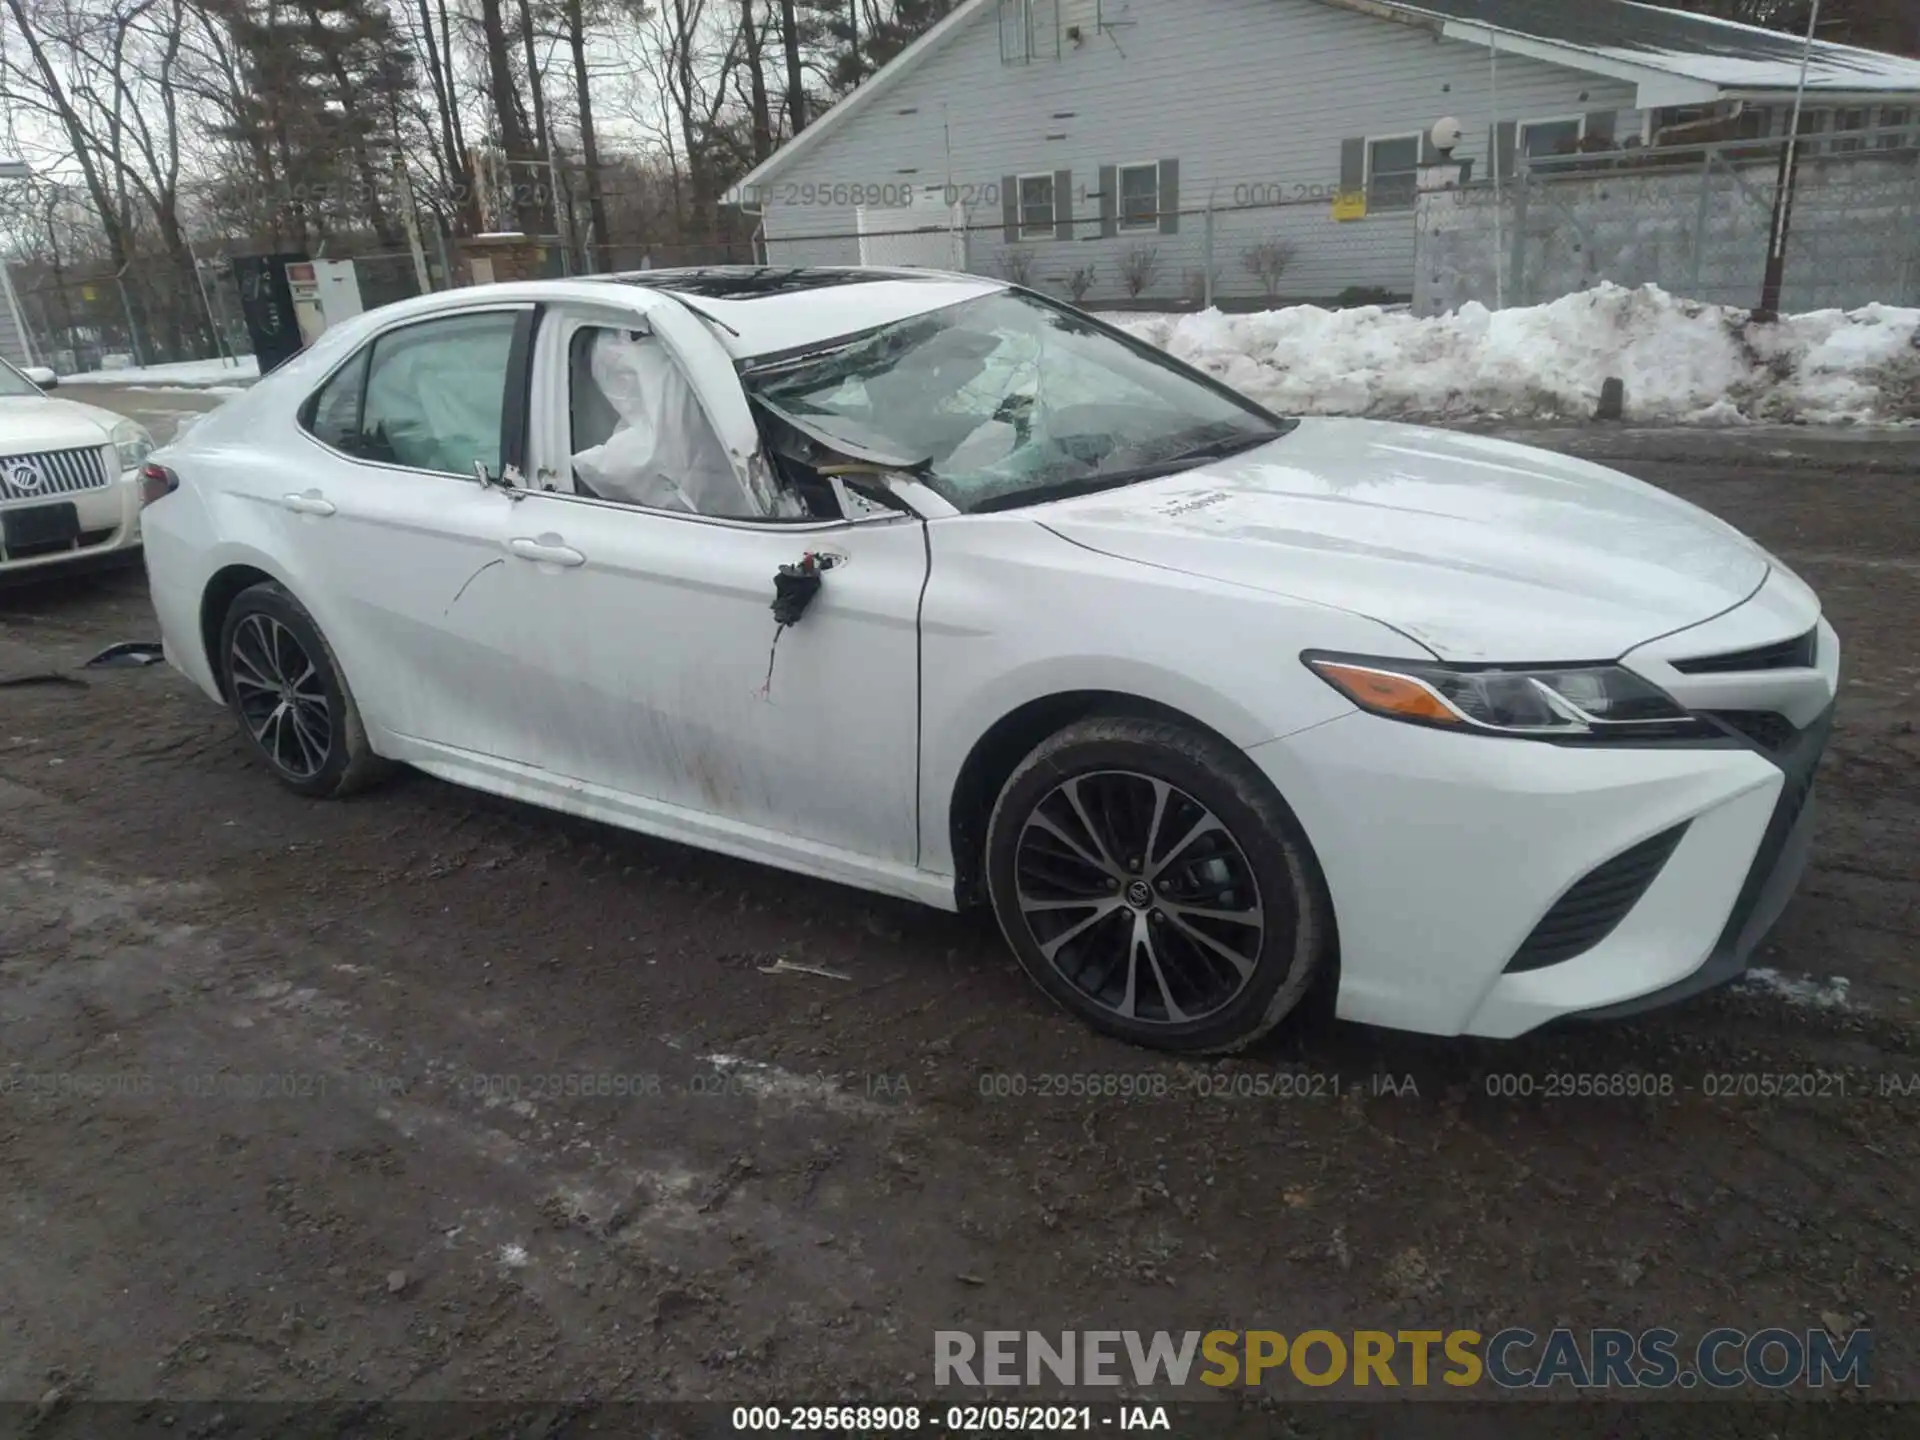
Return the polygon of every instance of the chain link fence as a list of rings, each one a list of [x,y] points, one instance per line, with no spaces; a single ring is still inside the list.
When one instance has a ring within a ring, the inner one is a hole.
[[[1363,202],[1332,184],[1219,184],[1203,197],[1175,207],[1143,206],[1102,214],[1101,196],[1075,185],[1068,203],[1056,199],[1036,221],[1016,206],[1011,211],[998,183],[989,184],[877,187],[882,204],[846,206],[832,203],[862,187],[771,186],[763,201],[763,256],[768,263],[802,265],[904,264],[965,271],[1014,281],[1094,308],[1171,311],[1207,308],[1247,310],[1302,303],[1332,305],[1408,303],[1412,297],[1417,214],[1412,190],[1383,190]]]
[[[1098,309],[1251,310],[1289,304],[1406,304],[1432,315],[1475,301],[1493,308],[1538,304],[1609,281],[1735,306],[1758,303],[1776,216],[1784,139],[1738,140],[1517,159],[1513,176],[1432,189],[1433,171],[1352,192],[1332,183],[1190,183],[1180,203],[1122,205],[1068,174],[971,185],[774,186],[735,205],[696,204],[670,180],[629,160],[608,161],[601,173],[598,217],[578,174],[562,172],[554,275],[727,264],[929,266],[1007,278]],[[1920,132],[1910,127],[1809,136],[1795,165],[1782,309],[1854,308],[1875,301],[1920,306]],[[35,357],[64,371],[242,355],[250,348],[228,255],[198,256],[193,266],[146,259],[121,269],[13,261],[10,274]],[[449,284],[458,242],[430,223],[415,247],[350,255],[363,311]]]
[[[1475,301],[1493,308],[1543,303],[1608,281],[1627,286],[1653,284],[1683,297],[1741,307],[1757,306],[1773,238],[1785,139],[1717,143],[1669,150],[1634,149],[1535,159],[1521,165],[1509,180],[1423,194],[1419,206],[1415,309],[1435,315]],[[1853,309],[1875,302],[1920,306],[1920,146],[1912,129],[1822,135],[1796,148],[1781,310]]]
[[[1092,308],[1245,310],[1290,305],[1410,304],[1421,314],[1438,314],[1472,301],[1494,308],[1540,304],[1610,281],[1738,307],[1757,306],[1768,266],[1785,137],[1516,157],[1516,174],[1453,184],[1459,169],[1442,163],[1352,192],[1332,183],[1218,183],[1176,207],[1121,210],[1062,174],[1050,197],[1040,176],[1040,196],[1001,193],[1005,185],[775,184],[754,197],[763,225],[762,254],[770,263],[805,265],[910,264],[990,275],[1049,290]],[[1796,145],[1782,309],[1794,311],[1920,302],[1920,132],[1911,126],[1822,133]]]
[[[66,373],[100,368],[118,356],[130,364],[150,364],[215,357],[245,343],[245,328],[238,323],[237,294],[223,314],[218,269],[203,261],[196,267],[156,259],[133,262],[117,271],[104,263],[79,263],[57,267],[40,261],[6,262],[30,349],[38,362]]]

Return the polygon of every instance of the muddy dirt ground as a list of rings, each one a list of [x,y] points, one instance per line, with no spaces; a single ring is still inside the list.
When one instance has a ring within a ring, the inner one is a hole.
[[[1779,976],[1645,1019],[1486,1044],[1339,1027],[1297,1031],[1207,1076],[1317,1075],[1314,1098],[1200,1097],[1192,1069],[1097,1038],[1057,1013],[1023,982],[990,927],[477,796],[413,773],[350,803],[302,802],[250,763],[228,717],[166,668],[76,670],[105,644],[156,635],[140,572],[0,590],[0,674],[56,670],[85,682],[0,688],[0,1401],[52,1402],[36,1433],[89,1434],[67,1399],[931,1398],[935,1329],[1446,1329],[1871,1325],[1879,1396],[1920,1397],[1915,1180],[1920,1153],[1920,736],[1920,440],[1861,446],[1624,439],[1617,462],[1743,525],[1818,587],[1849,650],[1814,867],[1760,962]],[[1672,1076],[1667,1099],[1544,1099],[1489,1094],[1554,1074]],[[1815,1098],[1713,1098],[1737,1078],[1827,1074]],[[1042,1076],[1122,1076],[1149,1098],[1042,1098]],[[135,391],[105,398],[131,411],[179,404]]]

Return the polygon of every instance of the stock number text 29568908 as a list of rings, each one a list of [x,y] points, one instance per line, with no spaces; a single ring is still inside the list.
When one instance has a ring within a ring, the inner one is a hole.
[[[922,184],[892,178],[885,181],[795,182],[745,187],[742,198],[749,206],[818,207],[863,207],[893,209],[920,207],[931,209],[960,205],[993,207],[1001,204],[1002,187],[996,182],[973,184],[931,182]]]

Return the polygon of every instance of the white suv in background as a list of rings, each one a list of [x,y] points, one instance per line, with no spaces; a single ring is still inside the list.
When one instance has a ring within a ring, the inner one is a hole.
[[[0,360],[0,576],[131,558],[140,547],[140,470],[153,446],[152,438],[140,424],[98,407],[49,396],[21,370]]]

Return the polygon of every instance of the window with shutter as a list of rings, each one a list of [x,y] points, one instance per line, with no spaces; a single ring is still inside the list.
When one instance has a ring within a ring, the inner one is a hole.
[[[1119,215],[1121,229],[1156,229],[1159,222],[1159,161],[1119,167]]]
[[[1369,212],[1413,208],[1417,197],[1421,138],[1418,134],[1372,139],[1367,142],[1367,202]]]
[[[1018,180],[1019,237],[1024,240],[1053,238],[1055,231],[1055,182],[1052,173],[1022,176]]]

